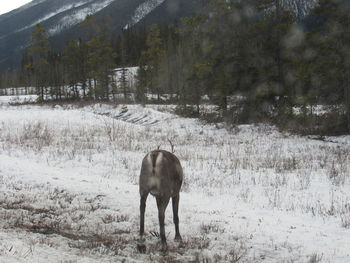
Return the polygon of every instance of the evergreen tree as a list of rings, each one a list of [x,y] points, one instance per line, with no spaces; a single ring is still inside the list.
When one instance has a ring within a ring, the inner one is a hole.
[[[277,115],[277,118],[283,119],[291,107],[292,103],[292,95],[291,91],[294,83],[289,83],[286,78],[287,74],[292,74],[293,70],[289,54],[290,54],[289,47],[285,42],[291,32],[294,20],[293,16],[288,11],[283,9],[278,0],[275,1],[265,1],[265,7],[270,5],[274,12],[267,13],[262,17],[254,21],[250,27],[251,32],[246,40],[252,44],[251,49],[251,58],[248,65],[248,70],[252,80],[252,88],[249,92],[248,100],[247,102],[252,111],[249,115],[254,118],[266,117],[270,118],[273,111]],[[257,10],[261,7],[258,5]]]
[[[88,27],[90,32],[89,37],[87,43],[88,55],[87,60],[87,64],[89,68],[89,74],[94,81],[94,87],[93,87],[95,99],[102,99],[109,100],[110,90],[110,86],[112,86],[113,78],[112,78],[114,70],[115,64],[115,59],[116,55],[113,49],[110,36],[107,25],[107,19],[99,23],[97,23],[92,17],[87,17],[86,21],[84,22],[86,27]]]
[[[204,94],[205,88],[205,82],[207,76],[212,73],[212,67],[210,61],[204,59],[204,53],[202,45],[203,31],[202,25],[203,21],[203,17],[199,15],[189,18],[185,18],[183,21],[184,25],[180,33],[183,44],[187,49],[181,49],[185,52],[183,54],[184,58],[183,73],[183,78],[185,78],[185,86],[183,92],[186,92],[186,97],[189,103],[196,106],[196,113],[199,114],[200,112],[200,108],[201,98]]]
[[[87,94],[86,93],[86,83],[88,78],[87,57],[87,47],[85,43],[80,39],[78,40],[73,40],[68,42],[63,51],[63,62],[65,66],[65,73],[69,86],[73,88],[75,97],[79,97],[78,90],[77,91],[78,84],[81,85],[83,98],[85,98]]]
[[[121,42],[121,63],[122,67],[120,70],[120,76],[119,81],[120,87],[123,93],[124,97],[124,98],[126,101],[129,91],[130,93],[129,89],[127,75],[127,71],[126,67],[130,51],[128,51],[128,46],[132,43],[127,43],[129,42],[131,37],[130,38],[131,33],[130,33],[125,36]],[[129,32],[129,31],[130,30],[126,31]]]
[[[125,101],[128,97],[129,89],[127,75],[127,69],[124,67],[123,66],[120,70],[120,75],[119,82],[122,92],[123,90],[123,94]]]
[[[147,47],[146,51],[143,52],[143,54],[147,67],[145,68],[147,73],[148,87],[151,93],[156,93],[159,101],[160,95],[161,91],[159,83],[160,63],[161,60],[164,55],[164,51],[163,42],[160,35],[160,30],[158,25],[152,24],[147,39],[146,43]]]
[[[21,82],[23,87],[24,85],[25,89],[25,93],[26,95],[29,94],[28,89],[31,86],[33,86],[33,82],[32,79],[34,76],[33,77],[33,72],[30,70],[33,69],[29,66],[33,64],[32,59],[32,58],[28,53],[28,49],[25,49],[22,56],[21,65]]]
[[[248,69],[248,51],[253,40],[246,37],[249,30],[248,26],[250,13],[245,11],[245,4],[239,2],[235,2],[222,0],[216,0],[210,6],[208,18],[205,22],[205,30],[204,38],[200,40],[203,46],[203,55],[205,59],[198,67],[199,74],[207,73],[206,82],[213,88],[209,93],[212,97],[213,101],[220,107],[225,115],[228,109],[228,97],[242,91],[243,87],[243,80],[247,77]]]
[[[41,24],[37,24],[32,32],[32,36],[31,40],[29,44],[29,55],[33,58],[28,65],[27,63],[27,70],[32,71],[35,76],[35,86],[37,87],[40,100],[43,101],[44,97],[48,84],[48,74],[49,66],[47,57],[49,49],[49,43],[47,34],[45,28]]]
[[[136,79],[136,92],[135,96],[136,102],[138,102],[142,104],[145,104],[147,100],[146,94],[147,76],[146,67],[142,61],[141,61],[137,72]]]
[[[320,102],[331,104],[338,104],[343,105],[345,114],[345,125],[348,132],[350,131],[350,42],[350,38],[348,31],[350,24],[350,16],[349,9],[343,1],[337,0],[321,0],[319,4],[313,11],[313,15],[319,17],[323,22],[321,26],[309,34],[308,39],[308,43],[312,43],[312,56],[313,61],[309,66],[314,73],[313,80],[313,86],[317,88],[317,92]]]
[[[64,86],[64,74],[62,62],[62,57],[60,53],[49,52],[48,58],[49,68],[49,76],[48,74],[50,89],[49,91],[51,98],[58,100],[58,99],[62,99],[62,90]]]

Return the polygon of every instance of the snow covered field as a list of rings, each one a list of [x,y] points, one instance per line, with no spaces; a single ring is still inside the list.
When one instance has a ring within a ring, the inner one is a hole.
[[[350,137],[331,137],[324,141],[280,133],[273,127],[262,125],[243,125],[230,129],[204,124],[197,120],[181,118],[171,113],[171,107],[151,105],[144,108],[138,105],[95,105],[78,108],[72,105],[60,106],[8,106],[4,102],[0,110],[0,262],[218,262],[350,262]],[[158,219],[155,199],[150,196],[147,203],[145,222],[147,254],[139,254],[136,248],[138,237],[139,211],[138,176],[142,158],[149,151],[158,147],[169,150],[168,137],[174,143],[176,152],[184,168],[185,179],[180,198],[180,229],[183,239],[182,246],[173,241],[174,235],[171,206],[166,210],[166,231],[168,239],[169,253],[164,256],[159,251],[158,238],[153,234],[158,232]]]
[[[32,103],[36,101],[38,97],[37,95],[19,95],[17,96],[0,96],[0,107],[3,105],[15,104]]]

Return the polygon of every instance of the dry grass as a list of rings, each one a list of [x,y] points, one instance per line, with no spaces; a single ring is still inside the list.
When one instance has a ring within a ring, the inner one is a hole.
[[[135,125],[121,121],[108,115],[97,116],[92,125],[88,122],[74,123],[60,119],[57,124],[44,120],[40,120],[34,124],[6,122],[0,123],[1,139],[1,147],[4,152],[23,152],[45,162],[61,164],[83,162],[91,164],[103,163],[100,167],[109,167],[102,178],[114,177],[117,170],[128,183],[136,184],[141,159],[146,152],[162,144],[162,148],[170,149],[166,139],[171,138],[176,147],[176,152],[185,169],[185,179],[182,190],[188,193],[199,191],[210,196],[223,192],[228,193],[238,202],[245,202],[260,208],[274,208],[284,211],[296,211],[318,217],[336,217],[343,228],[350,228],[350,212],[341,191],[336,191],[349,184],[350,178],[350,145],[320,141],[279,133],[272,127],[264,125],[237,128],[233,131],[227,131],[219,127],[194,125],[186,122],[157,125]],[[0,218],[8,227],[25,229],[45,236],[56,235],[66,238],[72,247],[98,254],[123,255],[123,250],[133,250],[135,246],[135,231],[137,224],[133,216],[125,213],[116,213],[103,203],[103,196],[90,196],[73,194],[63,189],[50,189],[43,185],[35,186],[0,178],[4,191],[0,193]],[[225,230],[224,226],[215,223],[203,223],[199,228],[199,234],[183,238],[183,248],[170,247],[170,251],[187,256],[194,262],[245,262],[249,254],[243,246],[234,247],[232,251],[207,258],[203,257],[202,252],[210,248],[215,242],[211,237],[221,235]],[[319,181],[329,185],[329,192],[323,200],[321,195],[309,195]],[[155,253],[150,260],[166,260],[159,256],[156,237],[148,247],[150,254]],[[167,257],[168,262],[177,262],[178,258],[171,254]],[[35,193],[40,191],[48,193],[47,200]],[[43,237],[43,242],[53,246],[58,245]]]

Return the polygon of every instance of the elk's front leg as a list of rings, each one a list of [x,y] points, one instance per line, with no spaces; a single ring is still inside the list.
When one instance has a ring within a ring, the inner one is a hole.
[[[160,234],[162,245],[162,251],[167,251],[167,246],[165,232],[165,226],[164,222],[165,216],[165,211],[170,199],[170,197],[157,197],[156,200],[157,200],[158,212],[159,222],[160,230]]]

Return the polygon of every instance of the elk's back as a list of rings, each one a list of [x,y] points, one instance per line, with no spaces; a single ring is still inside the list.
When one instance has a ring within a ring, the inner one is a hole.
[[[150,192],[153,196],[173,196],[177,195],[181,187],[183,179],[183,171],[180,163],[178,159],[174,154],[167,151],[161,150],[156,150],[147,154],[143,159],[142,164],[139,183],[140,191],[141,196],[142,195]]]

